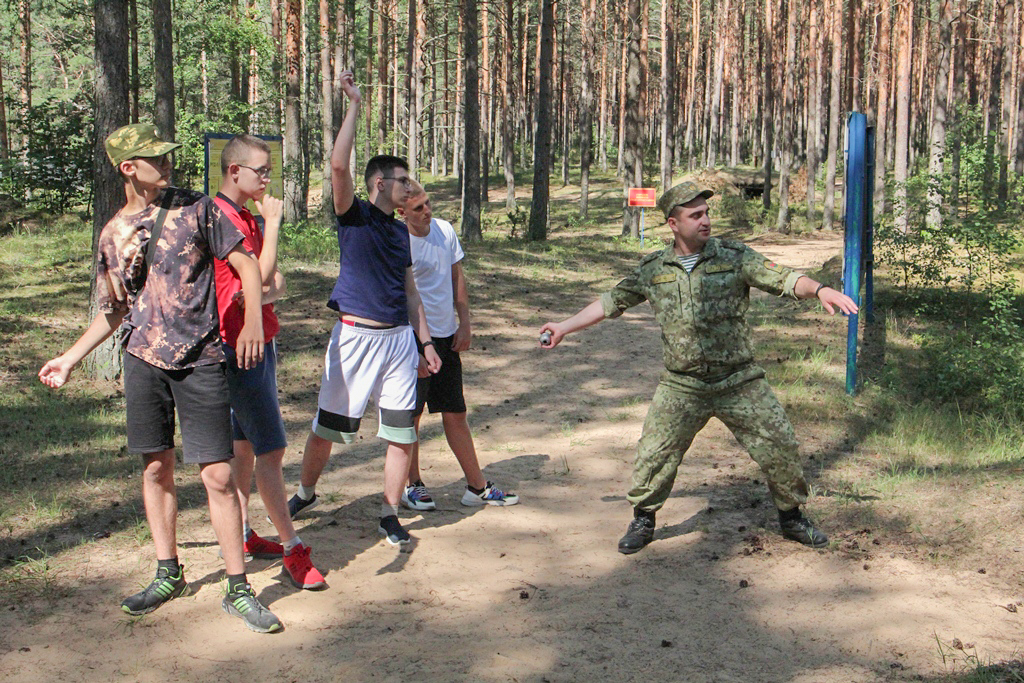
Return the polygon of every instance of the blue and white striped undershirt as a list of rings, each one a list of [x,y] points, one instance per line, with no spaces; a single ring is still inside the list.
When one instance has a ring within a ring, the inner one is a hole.
[[[677,259],[684,269],[689,273],[692,271],[700,257],[700,253],[683,256],[678,256]]]

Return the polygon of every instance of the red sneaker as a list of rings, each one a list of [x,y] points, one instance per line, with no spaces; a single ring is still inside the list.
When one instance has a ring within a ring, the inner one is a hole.
[[[283,561],[284,567],[291,582],[297,588],[309,590],[321,590],[328,587],[323,576],[313,565],[310,558],[310,548],[300,544],[293,549],[290,554],[284,556]]]
[[[279,543],[263,539],[253,532],[251,536],[244,541],[243,549],[246,560],[254,559],[276,559],[282,556],[284,552],[283,546]]]

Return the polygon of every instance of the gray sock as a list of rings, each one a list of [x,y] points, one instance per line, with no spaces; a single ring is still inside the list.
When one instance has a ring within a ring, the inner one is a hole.
[[[389,516],[397,516],[399,506],[390,504],[385,501],[381,507],[381,514],[380,512],[382,518]]]
[[[307,501],[311,500],[315,495],[315,485],[312,486],[307,489],[307,488],[300,484],[298,491],[298,495],[302,500]]]

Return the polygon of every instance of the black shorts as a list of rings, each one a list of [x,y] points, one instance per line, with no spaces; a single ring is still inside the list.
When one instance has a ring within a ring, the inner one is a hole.
[[[185,463],[204,464],[229,460],[232,456],[232,438],[230,406],[225,364],[206,365],[182,370],[167,370],[159,368],[126,353],[124,357],[124,377],[127,425],[127,447],[130,452],[142,454],[157,453],[174,447],[175,407],[181,423],[183,459]]]
[[[452,350],[454,336],[433,339],[435,348],[443,364],[438,373],[425,378],[419,378],[417,382],[417,402],[415,415],[421,416],[425,403],[431,413],[445,412],[456,413],[466,412],[466,407],[463,390],[462,367],[459,353]]]

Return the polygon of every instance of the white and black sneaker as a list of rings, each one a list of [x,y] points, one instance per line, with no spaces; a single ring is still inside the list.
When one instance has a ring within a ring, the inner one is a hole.
[[[420,480],[405,488],[402,494],[401,500],[401,504],[409,509],[419,511],[426,511],[435,510],[436,506],[433,500],[421,479]]]

